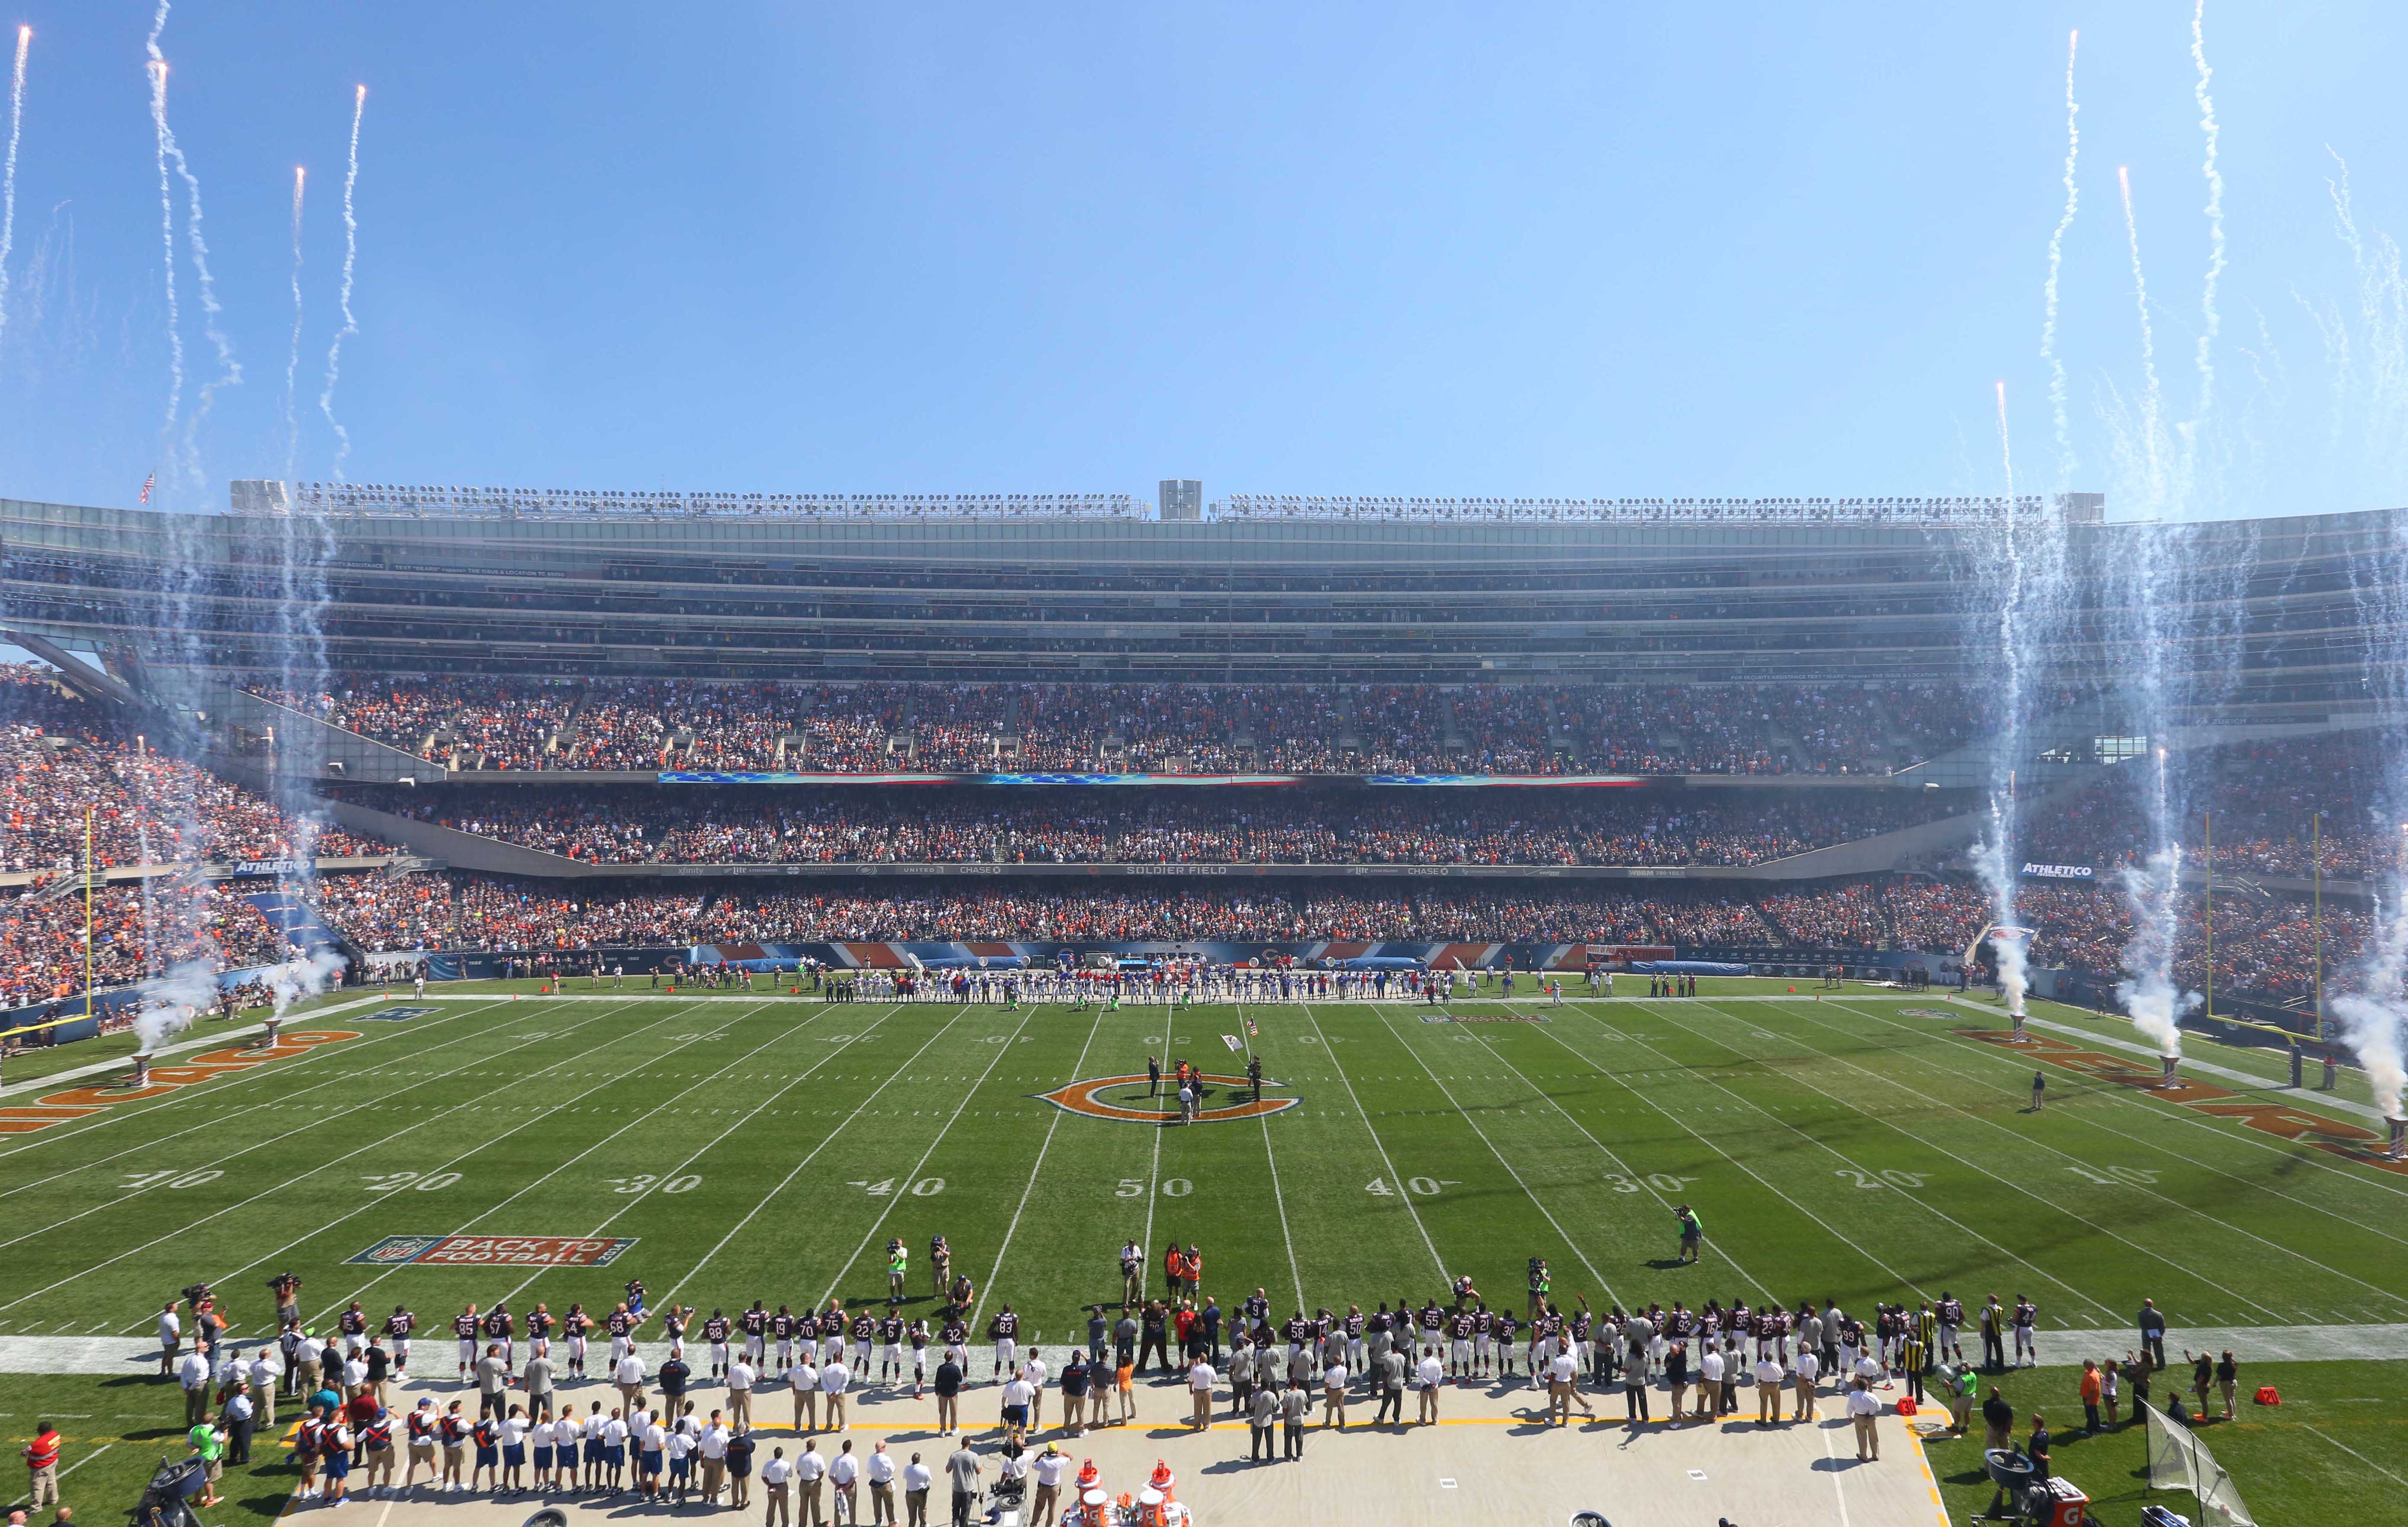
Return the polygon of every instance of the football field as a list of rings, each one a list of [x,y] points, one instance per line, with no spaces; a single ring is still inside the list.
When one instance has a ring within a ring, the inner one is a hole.
[[[1994,1009],[1864,989],[1790,996],[1771,982],[1682,1001],[1615,1001],[1091,1008],[823,1001],[798,994],[585,992],[558,997],[464,988],[331,1005],[264,1058],[234,1046],[174,1056],[150,1094],[127,1098],[88,1079],[15,1093],[0,1112],[1,1337],[146,1337],[160,1305],[197,1279],[216,1284],[239,1337],[269,1329],[271,1275],[299,1275],[304,1313],[321,1330],[353,1298],[374,1314],[406,1303],[434,1338],[464,1303],[606,1310],[638,1275],[652,1300],[726,1309],[882,1300],[889,1237],[910,1248],[912,1311],[932,1314],[926,1246],[940,1232],[979,1289],[975,1328],[1009,1300],[1028,1340],[1083,1333],[1082,1305],[1120,1300],[1117,1248],[1139,1239],[1154,1292],[1168,1243],[1201,1248],[1205,1289],[1227,1306],[1260,1286],[1275,1310],[1427,1300],[1468,1273],[1492,1305],[1523,1309],[1526,1259],[1546,1258],[1559,1304],[1836,1301],[1867,1318],[1875,1301],[2028,1296],[2040,1306],[2044,1358],[2123,1355],[2141,1299],[2153,1296],[2179,1331],[2408,1323],[2408,1182],[2365,1148],[2378,1129],[2334,1102],[2227,1073],[2172,1095],[2139,1087],[2156,1068],[2060,1008],[2038,1055],[1997,1044]],[[1143,1077],[1149,1052],[1208,1073],[1201,1120],[1173,1127]],[[1673,1208],[1694,1203],[1708,1232],[1701,1264],[1678,1265]],[[1247,1049],[1265,1063],[1261,1104],[1240,1085]],[[2033,1070],[2048,1075],[2047,1106],[2029,1112]]]

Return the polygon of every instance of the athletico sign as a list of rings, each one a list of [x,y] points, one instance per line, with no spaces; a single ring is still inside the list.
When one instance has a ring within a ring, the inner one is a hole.
[[[1159,1095],[1149,1093],[1150,1079],[1141,1073],[1081,1080],[1036,1096],[1068,1112],[1093,1118],[1161,1125],[1177,1123],[1177,1084],[1166,1077],[1162,1085],[1168,1089]],[[1251,1082],[1246,1077],[1207,1074],[1201,1077],[1207,1098],[1216,1093],[1240,1100],[1226,1104],[1199,1107],[1196,1122],[1219,1122],[1257,1118],[1292,1108],[1302,1100],[1294,1096],[1254,1100]]]
[[[348,1263],[380,1265],[419,1264],[533,1266],[607,1266],[636,1244],[638,1238],[580,1238],[527,1236],[458,1235],[392,1235],[346,1260]]]
[[[2094,867],[2086,865],[2065,865],[2028,862],[2022,866],[2021,874],[2025,877],[2057,879],[2089,880],[2095,877]]]

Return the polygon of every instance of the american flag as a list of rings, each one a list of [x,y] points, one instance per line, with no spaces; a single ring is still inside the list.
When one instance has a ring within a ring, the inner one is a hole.
[[[155,483],[155,470],[147,476],[139,495],[138,502],[146,504],[150,500]]]

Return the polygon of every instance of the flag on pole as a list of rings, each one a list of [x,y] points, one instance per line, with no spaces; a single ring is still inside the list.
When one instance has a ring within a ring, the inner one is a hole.
[[[138,502],[146,504],[150,500],[155,483],[155,470],[147,476],[139,494]]]

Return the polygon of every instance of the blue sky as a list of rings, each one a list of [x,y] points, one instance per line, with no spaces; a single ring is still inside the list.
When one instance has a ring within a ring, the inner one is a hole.
[[[2408,225],[2396,76],[2408,7],[2208,5],[2228,239],[2214,409],[2199,414],[2202,281],[2210,252],[2187,5],[895,7],[179,2],[164,30],[171,123],[200,183],[222,326],[244,372],[191,439],[162,439],[169,382],[157,174],[142,55],[152,7],[111,0],[0,0],[0,22],[35,27],[0,374],[0,495],[127,504],[154,467],[178,507],[218,507],[226,477],[283,474],[292,166],[308,166],[296,476],[327,476],[336,441],[316,404],[336,319],[344,143],[355,81],[368,84],[358,190],[357,319],[335,397],[355,480],[778,491],[1134,491],[1176,474],[1227,491],[1529,496],[1993,493],[2003,484],[1992,387],[2007,383],[2021,485],[2106,488],[2118,512],[2266,512],[2408,501],[2408,397],[2393,291],[2367,294],[2336,226],[2327,180],[2347,158],[2361,236]],[[2081,209],[2065,240],[2060,349],[2068,367],[2071,472],[2062,471],[2038,347],[2046,239],[2061,210],[2066,32],[2080,26]],[[2163,401],[2156,469],[2137,427],[2145,382],[2116,166],[2130,166]],[[186,414],[220,364],[201,325],[177,190]]]

